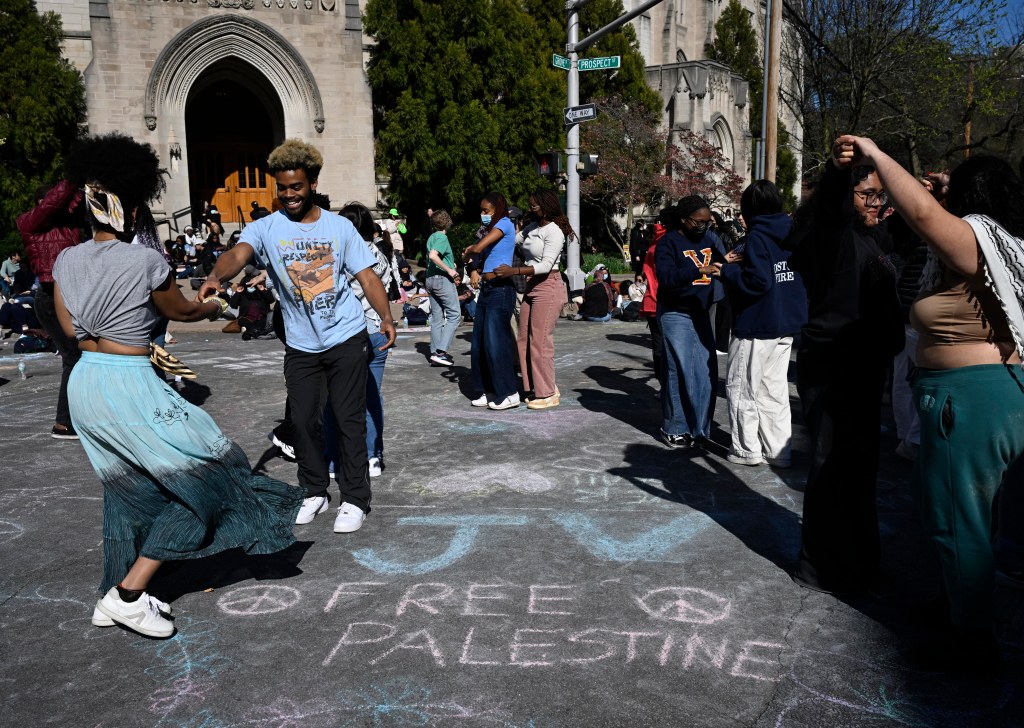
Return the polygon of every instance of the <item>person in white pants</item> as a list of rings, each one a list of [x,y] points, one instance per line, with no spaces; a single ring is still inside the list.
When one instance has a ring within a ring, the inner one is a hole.
[[[726,285],[736,317],[729,343],[726,388],[732,442],[727,458],[732,463],[753,466],[768,463],[776,467],[789,467],[791,463],[791,419],[789,399],[788,370],[794,333],[805,323],[807,314],[806,293],[799,275],[787,267],[789,253],[780,246],[792,230],[792,219],[782,211],[782,198],[776,186],[767,180],[757,180],[746,189],[741,198],[743,216],[748,225],[748,235],[722,262],[715,262],[702,269],[706,274],[720,276]]]

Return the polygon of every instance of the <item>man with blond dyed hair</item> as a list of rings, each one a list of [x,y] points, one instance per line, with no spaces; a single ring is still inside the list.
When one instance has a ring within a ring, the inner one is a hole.
[[[307,524],[328,507],[329,472],[322,445],[323,394],[326,390],[338,426],[339,484],[341,499],[333,530],[341,534],[359,530],[368,511],[371,496],[365,426],[365,383],[369,345],[362,306],[353,293],[344,274],[349,273],[360,283],[366,298],[381,318],[381,332],[388,338],[381,351],[393,345],[396,333],[385,289],[372,269],[375,259],[351,222],[312,204],[324,158],[314,146],[292,139],[277,147],[268,157],[268,170],[275,176],[277,195],[283,209],[246,226],[235,247],[221,255],[198,296],[210,296],[241,271],[253,255],[265,266],[279,296],[286,334],[284,369],[296,438],[295,445],[299,484],[306,488],[307,496],[295,522]]]

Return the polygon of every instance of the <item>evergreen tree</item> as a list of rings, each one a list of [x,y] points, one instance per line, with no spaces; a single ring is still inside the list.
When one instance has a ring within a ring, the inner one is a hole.
[[[749,120],[751,133],[760,136],[762,116],[762,101],[764,85],[762,59],[758,43],[758,36],[748,13],[737,0],[730,0],[715,25],[715,40],[704,49],[708,58],[722,63],[747,80],[749,85]],[[798,178],[795,156],[789,146],[791,137],[780,118],[778,131],[777,148],[776,180],[787,208],[793,210],[796,206],[796,198],[793,190]]]
[[[55,181],[61,177],[65,153],[78,135],[80,125],[85,119],[85,94],[81,76],[61,54],[63,34],[60,18],[53,12],[38,14],[34,0],[4,0],[4,7],[0,14],[0,256],[5,257],[21,243],[15,228],[15,217],[33,206],[35,190],[39,185]]]
[[[427,207],[444,207],[459,215],[475,209],[479,198],[493,188],[504,193],[513,203],[523,201],[528,192],[547,184],[533,170],[533,154],[566,145],[562,111],[566,103],[566,72],[551,66],[552,53],[564,53],[566,28],[563,4],[544,0],[368,0],[363,28],[376,42],[369,53],[368,78],[374,94],[377,168],[390,177],[389,196],[415,222]],[[581,74],[581,103],[602,89],[618,90],[623,97],[655,108],[660,99],[644,84],[642,63],[631,26],[605,37],[588,55],[621,54],[624,67],[615,75],[599,72]],[[622,13],[621,0],[596,0],[584,9],[581,35]]]

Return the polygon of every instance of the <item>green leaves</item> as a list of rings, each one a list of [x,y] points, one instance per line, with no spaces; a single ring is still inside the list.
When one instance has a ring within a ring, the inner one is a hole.
[[[61,175],[64,156],[77,135],[79,126],[85,119],[85,95],[81,76],[61,55],[62,28],[59,17],[50,11],[40,16],[31,0],[6,0],[0,16],[0,239],[13,240],[16,216],[33,207],[35,189],[41,184],[56,181]]]
[[[411,215],[426,207],[445,208],[457,215],[475,209],[480,198],[494,188],[504,193],[512,203],[523,200],[531,191],[550,185],[533,171],[533,154],[566,145],[561,109],[566,105],[566,72],[550,67],[551,54],[564,52],[566,33],[563,4],[544,0],[368,0],[363,28],[377,42],[371,49],[367,75],[374,94],[378,165],[390,174],[389,197]],[[661,100],[644,84],[643,65],[630,26],[607,37],[587,55],[622,55],[623,67],[617,75],[601,72],[581,74],[581,101],[615,88],[637,105],[656,109]],[[585,8],[582,17],[596,29],[623,12],[620,0],[596,0]]]

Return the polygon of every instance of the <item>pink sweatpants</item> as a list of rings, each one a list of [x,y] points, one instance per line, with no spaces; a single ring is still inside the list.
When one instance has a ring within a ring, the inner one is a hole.
[[[554,329],[562,308],[567,300],[566,288],[557,270],[546,275],[536,276],[529,278],[527,289],[520,311],[518,334],[517,340],[524,391],[532,391],[537,398],[551,397],[556,390],[554,359]]]

